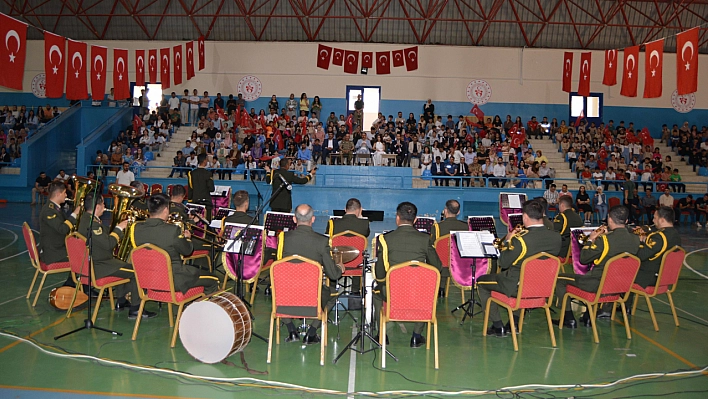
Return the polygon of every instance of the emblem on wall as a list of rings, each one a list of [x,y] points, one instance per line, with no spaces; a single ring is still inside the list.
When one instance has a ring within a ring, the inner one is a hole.
[[[34,95],[38,98],[46,98],[46,77],[45,73],[40,73],[35,76],[32,81],[31,86],[32,91]]]
[[[262,90],[262,85],[260,80],[255,76],[251,75],[247,75],[242,78],[239,82],[237,88],[237,92],[242,94],[244,100],[248,101],[252,101],[256,100],[260,97]]]
[[[468,85],[466,91],[467,97],[471,103],[475,104],[480,105],[486,104],[489,100],[491,98],[492,92],[491,86],[484,80],[476,79],[478,80],[472,80]]]
[[[671,103],[673,107],[677,112],[682,113],[687,113],[693,110],[696,102],[695,94],[691,93],[686,95],[678,95],[678,91],[674,90],[671,97]]]

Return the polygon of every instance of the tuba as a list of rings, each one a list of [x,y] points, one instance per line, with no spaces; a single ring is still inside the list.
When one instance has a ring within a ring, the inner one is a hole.
[[[117,224],[123,221],[128,220],[128,225],[124,232],[124,236],[117,247],[116,256],[119,260],[127,261],[129,254],[132,249],[129,237],[130,232],[136,220],[143,220],[148,217],[144,212],[129,209],[131,202],[135,199],[144,196],[142,190],[129,186],[114,184],[109,185],[109,191],[112,195],[114,204],[112,212],[112,219],[109,231],[113,231]]]
[[[78,229],[79,223],[83,213],[84,209],[84,198],[88,193],[97,189],[99,184],[98,180],[91,179],[84,177],[73,175],[72,178],[74,190],[74,206],[79,208],[78,214],[76,218],[76,223],[71,231],[74,232]]]

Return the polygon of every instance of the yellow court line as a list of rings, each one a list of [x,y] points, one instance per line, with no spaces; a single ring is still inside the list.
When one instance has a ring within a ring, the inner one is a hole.
[[[56,321],[34,332],[33,332],[24,338],[30,338],[43,332],[50,328],[51,328],[61,323],[65,319],[61,318]],[[0,353],[1,353],[17,345],[23,341],[16,340],[18,341],[13,342],[2,348],[0,348]]]
[[[164,399],[184,398],[189,399],[188,397],[178,396],[154,395],[146,394],[124,393],[89,391],[82,390],[60,389],[33,387],[20,386],[0,385],[0,389],[9,389],[24,390],[48,392],[68,393],[72,393],[90,395],[116,396],[129,397],[149,398]],[[190,399],[198,399],[197,397],[193,397]]]

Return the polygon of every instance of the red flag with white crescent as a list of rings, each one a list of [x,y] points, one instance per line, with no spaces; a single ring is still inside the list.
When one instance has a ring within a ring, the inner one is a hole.
[[[173,47],[174,81],[174,85],[178,85],[182,84],[182,46],[178,45]]]
[[[158,79],[157,76],[158,72],[158,68],[157,49],[149,49],[148,52],[147,64],[147,68],[149,72],[149,83],[157,83]]]
[[[170,87],[170,48],[161,48],[160,51],[160,78],[163,90]]]
[[[563,68],[562,83],[562,91],[570,93],[572,90],[571,86],[572,74],[572,66],[574,54],[573,52],[564,52]]]
[[[346,120],[346,124],[350,133],[353,133],[353,113],[349,113],[349,114]]]
[[[390,67],[391,69],[390,60],[390,51],[385,51],[383,52],[376,52],[376,73],[380,75],[386,74],[390,74]]]
[[[222,109],[219,105],[215,105],[217,114],[219,119],[223,120],[227,120],[227,117],[225,113],[223,107]]]
[[[372,68],[373,66],[373,52],[362,52],[362,67],[365,68]]]
[[[663,54],[664,38],[656,41],[646,44],[645,49],[645,81],[643,98],[656,98],[661,97],[663,89],[662,79],[663,71]]]
[[[323,69],[328,70],[329,68],[332,51],[331,47],[320,44],[318,46],[317,67]]]
[[[638,69],[639,46],[633,46],[624,49],[624,60],[622,84],[620,94],[627,97],[637,97]]]
[[[85,60],[87,59],[87,43],[68,40],[68,50],[67,54],[68,60],[67,83],[66,88],[66,98],[70,100],[83,100],[88,99],[88,91],[86,71],[87,67]]]
[[[340,49],[334,48],[332,54],[332,64],[338,66],[342,66],[344,61],[343,62],[344,56],[344,50]]]
[[[198,45],[198,50],[199,66],[198,70],[202,71],[205,67],[205,41],[204,36],[200,36],[197,41]]]
[[[186,50],[186,61],[187,69],[186,67],[187,80],[191,79],[195,76],[194,67],[194,56],[193,43],[194,42],[190,41],[185,44]]]
[[[577,93],[581,96],[586,97],[590,96],[590,81],[591,59],[591,52],[585,52],[581,53],[580,66],[580,73]]]
[[[92,59],[91,66],[91,75],[90,79],[91,83],[91,94],[93,100],[101,101],[104,99],[106,91],[106,75],[107,47],[95,46],[91,45],[91,55]]]
[[[145,64],[146,66],[145,57],[145,50],[135,50],[135,72],[136,74],[135,85],[140,86],[145,86]]]
[[[45,63],[45,73],[46,77],[45,94],[47,98],[61,98],[64,94],[65,72],[66,48],[66,38],[44,31]]]
[[[392,51],[392,63],[394,67],[399,67],[404,66],[405,61],[404,58],[404,51],[402,50],[396,50]]]
[[[113,72],[113,77],[114,95],[115,99],[124,100],[130,98],[131,94],[129,88],[129,81],[127,64],[128,56],[128,50],[120,49],[113,49],[113,56],[114,61]]]
[[[4,42],[0,40],[0,86],[18,90],[23,90],[23,83],[26,55],[26,44],[27,24],[1,13],[0,14],[0,38],[4,38]]]
[[[412,71],[418,69],[418,45],[413,47],[407,48],[403,50],[405,54],[405,62],[407,71]]]
[[[603,84],[609,86],[613,86],[617,84],[617,66],[618,62],[616,49],[605,50],[605,64],[603,80]]]
[[[359,70],[358,64],[359,55],[359,51],[352,51],[346,50],[344,58],[344,72],[351,74],[357,74]]]
[[[687,31],[677,34],[676,56],[677,68],[677,90],[679,95],[684,95],[693,93],[697,91],[698,73],[698,48],[699,28],[695,27]]]
[[[134,117],[132,121],[133,130],[137,132],[138,133],[140,133],[140,128],[142,125],[142,121],[138,115],[134,115]]]

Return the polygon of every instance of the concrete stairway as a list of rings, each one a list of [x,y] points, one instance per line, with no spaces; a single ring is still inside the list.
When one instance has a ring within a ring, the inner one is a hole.
[[[184,126],[177,129],[170,140],[167,147],[163,149],[163,151],[160,157],[155,156],[155,159],[149,162],[147,169],[140,174],[140,178],[166,178],[170,173],[171,169],[161,168],[152,168],[155,167],[171,167],[173,164],[173,158],[180,149],[184,147],[186,140],[190,139],[194,127],[184,127]]]

